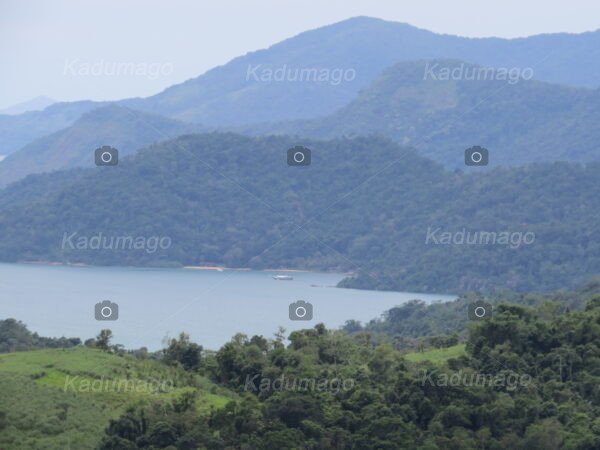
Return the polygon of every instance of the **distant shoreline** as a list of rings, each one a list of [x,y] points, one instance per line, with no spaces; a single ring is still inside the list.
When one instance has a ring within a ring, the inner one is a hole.
[[[333,273],[348,276],[352,276],[353,272],[339,272],[323,270],[291,269],[293,268],[269,268],[265,269],[241,268],[235,268],[223,266],[208,266],[204,265],[198,266],[191,265],[181,266],[129,266],[107,265],[95,265],[83,263],[75,263],[51,261],[19,261],[15,264],[39,265],[46,266],[88,267],[116,267],[139,268],[177,269],[211,271],[216,271],[220,272],[225,271],[245,271],[268,272],[304,273]],[[3,262],[10,265],[12,263]]]
[[[95,267],[85,263],[70,263],[64,262],[44,261],[40,261],[34,260],[36,261],[18,261],[14,264],[40,265],[47,266],[63,266],[84,267]],[[6,264],[12,264],[7,262],[2,262]],[[97,267],[102,267],[101,265]]]
[[[234,268],[223,266],[183,266],[183,269],[194,270],[200,270],[223,271],[251,271],[274,272],[304,273],[313,273],[317,272],[326,273],[332,273],[334,272],[317,271],[301,269],[281,268],[277,269],[271,268],[262,269],[240,268]],[[346,273],[341,273],[342,275],[346,275]],[[340,273],[339,271],[334,273]]]

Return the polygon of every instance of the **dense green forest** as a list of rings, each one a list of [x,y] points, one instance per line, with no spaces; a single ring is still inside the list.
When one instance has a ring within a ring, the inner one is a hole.
[[[381,317],[364,324],[349,320],[342,329],[351,334],[368,332],[372,339],[392,344],[397,348],[421,348],[429,345],[444,346],[466,336],[469,322],[468,309],[470,304],[481,301],[489,304],[494,308],[504,303],[515,304],[537,309],[539,314],[547,318],[568,311],[582,311],[590,298],[600,294],[600,278],[597,277],[573,291],[560,291],[549,293],[519,293],[506,290],[498,291],[485,295],[473,292],[466,293],[454,301],[427,303],[420,300],[413,300],[385,312]]]
[[[253,133],[283,133],[322,138],[362,136],[376,134],[390,137],[403,144],[413,146],[423,155],[451,167],[464,167],[464,157],[457,149],[465,149],[473,145],[481,145],[491,150],[490,165],[514,166],[543,161],[597,161],[600,136],[595,125],[600,119],[600,95],[598,90],[562,86],[532,80],[534,69],[513,68],[506,73],[456,60],[423,60],[399,63],[387,69],[351,103],[328,116],[310,120],[242,128]]]
[[[286,335],[282,329],[273,337],[236,335],[216,352],[208,352],[183,334],[154,354],[143,349],[127,351],[112,343],[109,329],[75,348],[23,351],[0,355],[0,445],[12,448],[63,448],[69,442],[80,448],[119,449],[227,449],[231,448],[258,449],[523,449],[597,449],[600,445],[600,390],[600,285],[596,279],[576,291],[547,294],[523,294],[507,292],[496,295],[493,318],[462,324],[458,333],[434,336],[448,317],[427,311],[440,305],[424,306],[420,314],[405,315],[392,312],[363,328],[349,321],[344,330],[330,330],[321,324]],[[168,389],[125,391],[114,388],[89,389],[94,379],[104,382],[122,378],[143,384],[152,379],[171,379]],[[0,322],[0,343],[28,341],[23,325],[11,320]],[[24,421],[16,408],[19,401],[36,420]],[[418,328],[423,317],[433,327],[425,333]],[[33,342],[29,349],[48,347],[45,342]],[[400,346],[396,337],[412,338]],[[31,408],[46,410],[44,418]]]
[[[600,245],[597,239],[600,205],[600,186],[597,182],[598,163],[582,165],[564,163],[544,164],[472,174],[451,171],[383,138],[364,138],[300,142],[313,150],[313,163],[307,167],[291,167],[286,164],[286,150],[299,142],[287,137],[248,138],[232,134],[215,133],[185,136],[153,146],[121,161],[118,166],[77,169],[29,177],[0,191],[0,261],[38,260],[111,265],[219,265],[259,268],[285,267],[350,271],[356,274],[342,286],[420,292],[458,292],[504,288],[515,290],[549,290],[579,285],[600,272]],[[511,241],[478,241],[474,245],[444,240],[443,235],[491,233],[512,235]],[[142,239],[141,247],[120,247],[113,242],[125,237]],[[108,243],[106,249],[94,247],[92,239]],[[163,246],[152,246],[161,238]]]
[[[213,378],[241,394],[242,398],[213,413],[199,425],[188,411],[174,412],[167,417],[142,409],[133,409],[109,426],[101,448],[149,448],[153,445],[183,447],[270,449],[327,449],[331,448],[380,449],[594,449],[600,446],[598,383],[599,379],[600,297],[590,301],[585,312],[570,313],[545,319],[538,311],[519,306],[501,305],[494,320],[476,325],[469,332],[465,355],[445,361],[410,363],[389,345],[373,345],[365,334],[348,337],[320,326],[292,334],[287,347],[260,337],[238,337],[222,348],[211,362]],[[297,387],[306,380],[339,380],[335,388],[324,389]],[[282,380],[283,388],[273,387],[276,380]]]
[[[441,166],[382,138],[364,138],[301,142],[313,149],[313,165],[306,167],[291,167],[286,164],[286,150],[299,142],[287,137],[248,138],[232,134],[189,135],[151,146],[114,167],[65,171],[29,177],[0,191],[0,261],[38,260],[111,265],[193,265],[218,264],[233,267],[271,268],[282,267],[352,271],[357,275],[343,282],[343,286],[419,292],[456,292],[504,287],[515,290],[547,290],[579,285],[600,271],[600,245],[595,236],[600,208],[600,186],[597,181],[598,164],[579,165],[564,163],[544,164],[472,174],[445,171]],[[510,233],[512,237],[534,236],[535,240],[482,241],[473,245],[443,241],[444,233]],[[120,247],[113,243],[120,237],[142,238],[141,248]],[[93,239],[107,243],[107,249],[93,247]],[[161,247],[147,244],[163,238]]]

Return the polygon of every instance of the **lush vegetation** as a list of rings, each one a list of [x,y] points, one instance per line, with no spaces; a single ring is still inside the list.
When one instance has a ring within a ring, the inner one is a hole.
[[[0,260],[142,266],[219,265],[258,268],[283,267],[353,272],[340,287],[462,294],[456,301],[430,304],[415,299],[363,324],[351,319],[338,331],[320,325],[286,334],[282,328],[273,337],[236,335],[214,353],[183,332],[158,351],[123,348],[106,328],[93,338],[40,336],[15,319],[0,320],[0,449],[142,449],[271,450],[371,449],[596,450],[600,441],[600,278],[574,290],[543,293],[558,288],[573,289],[600,273],[600,193],[598,153],[600,106],[597,51],[599,32],[508,40],[443,36],[406,25],[361,17],[307,32],[262,51],[251,53],[151,97],[125,100],[108,105],[89,101],[54,104],[43,111],[0,117],[0,155],[10,154],[0,165]],[[522,72],[530,67],[534,78],[586,87],[570,87],[526,80],[427,79],[427,66],[475,71],[471,63],[421,58],[453,58]],[[514,167],[461,170],[464,149],[474,144],[490,149],[491,163]],[[93,150],[104,143],[119,148],[121,159],[117,167],[93,167]],[[286,150],[299,144],[313,150],[311,167],[288,167]],[[493,304],[493,316],[481,321],[467,319],[474,300]],[[190,134],[207,126],[278,135],[253,138],[230,133]],[[286,81],[287,73],[305,69],[329,73],[324,80]],[[464,243],[466,234],[487,234],[486,243]],[[530,55],[546,55],[552,49],[555,53],[534,66]],[[283,81],[263,76],[283,72]],[[489,242],[489,234],[510,236]]]
[[[217,386],[202,376],[159,362],[143,351],[128,353],[92,346],[25,351],[0,355],[0,448],[13,449],[46,449],[71,448],[84,449],[96,447],[110,419],[115,419],[132,407],[147,405],[163,405],[166,409],[179,402],[193,402],[196,414],[200,416],[208,414],[212,409],[224,407],[233,396],[230,392]],[[21,331],[13,327],[9,330],[4,327],[4,332],[0,337],[0,346],[5,350],[8,339],[18,339]],[[39,347],[47,347],[46,342],[40,342]]]
[[[600,447],[600,297],[596,281],[576,291],[543,295],[499,294],[493,318],[464,325],[462,332],[424,338],[418,330],[404,346],[396,345],[394,328],[329,331],[321,323],[313,328],[292,332],[286,339],[282,329],[273,337],[236,335],[217,352],[206,352],[185,334],[169,341],[161,352],[128,351],[110,343],[111,331],[105,330],[82,347],[25,351],[0,355],[0,446],[10,448],[191,449],[422,449],[551,450],[556,449],[591,450]],[[24,331],[10,320],[0,340],[18,340]],[[408,319],[387,313],[385,321],[416,324],[421,317]],[[134,388],[124,389],[113,381],[126,380]],[[559,302],[566,297],[572,299],[569,308]]]
[[[574,291],[559,291],[545,294],[509,292],[505,290],[484,295],[477,293],[466,293],[454,301],[428,304],[420,300],[414,300],[386,311],[382,316],[363,325],[350,319],[343,328],[348,333],[368,332],[379,340],[390,343],[400,349],[428,346],[439,348],[455,345],[456,335],[465,337],[468,324],[468,305],[478,301],[489,303],[493,309],[503,303],[511,303],[538,309],[539,314],[549,318],[568,311],[583,310],[589,298],[595,295],[600,295],[600,278],[597,277]]]
[[[198,421],[189,409],[172,410],[166,417],[146,408],[132,409],[110,425],[101,448],[174,448],[319,449],[576,449],[594,449],[600,447],[600,394],[597,388],[600,377],[600,296],[589,300],[585,311],[561,313],[547,319],[544,311],[516,305],[499,304],[495,318],[470,326],[465,345],[404,355],[387,344],[373,344],[367,332],[350,336],[325,329],[322,325],[291,334],[287,347],[278,340],[238,336],[207,361],[212,377],[220,383],[239,392],[241,398],[212,413],[207,421]],[[301,384],[304,380],[340,380],[335,388],[320,389]]]
[[[76,170],[33,176],[0,191],[0,259],[4,261],[37,260],[128,265],[189,265],[218,264],[234,267],[287,267],[354,271],[358,275],[342,284],[349,287],[442,292],[488,290],[498,286],[518,290],[547,290],[579,285],[600,271],[600,243],[593,237],[599,232],[600,186],[597,181],[598,163],[585,166],[560,163],[515,169],[499,169],[481,174],[452,173],[387,140],[372,138],[343,139],[325,142],[301,141],[313,149],[313,164],[309,167],[291,167],[286,164],[286,150],[299,142],[286,137],[248,138],[232,134],[189,135],[156,145],[123,160],[117,167]],[[426,240],[430,229],[446,231],[535,233],[535,242],[512,248],[508,244],[448,245]],[[167,237],[168,246],[135,248],[78,248],[78,238],[90,239],[96,236],[108,239],[123,236],[148,238]]]
[[[425,351],[408,353],[404,356],[407,361],[414,363],[429,362],[433,364],[440,365],[447,363],[451,359],[455,359],[465,355],[465,344],[459,344],[449,347],[438,348],[430,349]]]

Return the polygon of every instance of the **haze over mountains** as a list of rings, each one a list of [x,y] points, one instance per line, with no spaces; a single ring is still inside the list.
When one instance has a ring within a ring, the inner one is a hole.
[[[364,17],[356,17],[292,37],[269,48],[239,57],[224,65],[148,98],[122,100],[122,105],[159,115],[215,127],[239,126],[264,122],[313,118],[329,114],[346,105],[379,76],[384,69],[402,61],[439,58],[451,58],[488,66],[534,70],[534,78],[555,83],[593,88],[600,86],[600,31],[572,35],[563,33],[516,39],[483,38],[476,39],[437,34],[405,24]],[[98,105],[88,102],[57,103],[44,111],[15,116],[0,116],[0,154],[8,154],[38,138],[69,126],[82,114]],[[282,70],[286,80],[291,78],[286,74],[303,69],[308,70],[329,71],[329,77],[321,81],[276,81],[275,70]],[[337,83],[339,70],[347,76]]]
[[[347,104],[389,66],[402,61],[423,59],[450,58],[488,66],[525,69],[532,68],[536,79],[570,85],[595,88],[600,86],[600,31],[575,35],[563,34],[545,35],[511,40],[492,38],[476,39],[437,34],[405,24],[364,17],[359,17],[306,32],[262,50],[239,57],[198,77],[167,89],[159,94],[145,99],[125,101],[126,105],[143,110],[155,112],[186,121],[200,122],[206,125],[225,126],[315,117],[330,113]],[[277,70],[284,66],[290,70],[306,68],[353,70],[356,76],[349,81],[297,82],[261,81],[265,69]],[[248,73],[259,64],[259,71]]]

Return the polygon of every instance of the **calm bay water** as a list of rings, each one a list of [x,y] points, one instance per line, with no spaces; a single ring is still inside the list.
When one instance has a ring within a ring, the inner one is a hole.
[[[188,332],[193,340],[210,349],[217,349],[239,331],[249,335],[260,334],[271,338],[280,325],[288,332],[297,329],[311,327],[320,322],[336,329],[350,318],[364,322],[380,316],[385,310],[415,298],[426,301],[449,300],[453,296],[367,291],[332,288],[344,276],[340,274],[305,272],[292,274],[293,281],[278,281],[271,279],[276,272],[226,270],[222,272],[178,269],[75,267],[16,264],[0,264],[0,319],[12,317],[22,321],[32,330],[43,336],[93,337],[103,328],[110,328],[115,336],[113,342],[123,344],[127,348],[147,347],[152,350],[160,348],[164,336],[175,336],[182,331]],[[313,304],[314,316],[312,321],[290,321],[288,310],[289,303],[302,299]],[[109,300],[119,305],[119,319],[115,321],[96,321],[94,315],[94,305],[101,300]]]

